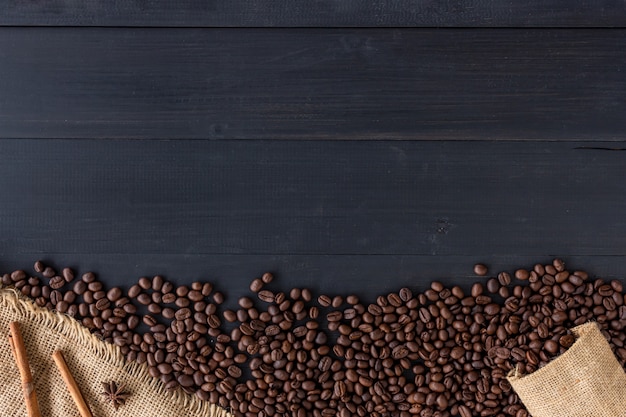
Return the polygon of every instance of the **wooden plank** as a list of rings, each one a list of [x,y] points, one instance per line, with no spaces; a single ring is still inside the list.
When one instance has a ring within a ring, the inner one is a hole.
[[[240,141],[46,140],[0,140],[0,189],[2,193],[0,253],[10,259],[14,254],[74,255],[123,254],[129,257],[148,255],[294,255],[435,256],[500,257],[562,254],[570,256],[622,256],[626,241],[626,184],[625,143],[531,142]]]
[[[0,138],[30,138],[289,139],[311,138],[315,139],[508,140],[623,140],[626,129],[626,79],[623,72],[626,67],[626,30],[480,30],[270,29],[118,29],[0,28]]]
[[[577,0],[565,2],[555,0],[497,1],[475,0],[460,1],[456,0],[429,1],[411,0],[374,0],[366,2],[355,0],[319,0],[314,2],[303,0],[232,0],[228,1],[206,0],[180,0],[175,3],[165,0],[139,1],[117,0],[102,1],[94,0],[74,1],[70,0],[34,1],[7,0],[4,5],[0,18],[0,25],[65,26],[110,26],[229,27],[482,27],[588,27],[623,26],[626,19],[626,9],[622,1],[600,0],[592,2]]]

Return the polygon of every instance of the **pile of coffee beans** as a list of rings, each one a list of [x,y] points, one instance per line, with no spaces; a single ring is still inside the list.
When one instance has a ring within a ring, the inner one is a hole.
[[[590,278],[585,271],[568,271],[563,261],[556,259],[552,263],[489,276],[487,266],[478,263],[473,270],[482,278],[465,290],[458,286],[448,287],[440,282],[432,282],[427,290],[417,293],[406,287],[364,303],[357,295],[315,295],[308,288],[294,288],[286,292],[275,290],[271,272],[251,281],[249,295],[239,299],[236,306],[225,306],[225,295],[208,282],[194,282],[189,285],[176,285],[161,276],[143,277],[129,288],[107,287],[93,272],[84,273],[79,279],[69,267],[59,271],[39,261],[34,264],[35,275],[19,270],[2,276],[2,285],[15,287],[39,305],[73,316],[102,339],[118,346],[129,360],[147,364],[151,376],[160,379],[168,389],[180,389],[223,407],[237,416],[341,417],[356,416],[444,417],[451,416],[528,416],[505,376],[514,368],[523,373],[531,373],[565,351],[575,340],[569,329],[592,320],[598,323],[623,367],[626,360],[625,338],[626,306],[621,282]]]

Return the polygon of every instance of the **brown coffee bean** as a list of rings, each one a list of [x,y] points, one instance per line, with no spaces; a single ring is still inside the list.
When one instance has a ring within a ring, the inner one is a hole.
[[[329,296],[325,295],[320,295],[317,300],[319,305],[320,304],[323,307],[328,307],[331,305],[332,301],[332,300]]]
[[[483,276],[487,275],[488,271],[488,267],[483,264],[479,263],[474,265],[474,274],[476,274],[478,276]]]
[[[466,406],[462,404],[463,405],[459,405],[458,410],[458,414],[462,417],[472,417],[472,411]]]
[[[344,301],[342,296],[338,295],[332,298],[331,305],[334,308],[338,308],[342,305]]]
[[[560,344],[553,340],[549,339],[544,343],[544,349],[551,354],[554,354],[559,352],[559,345]]]
[[[250,285],[250,290],[255,293],[257,293],[263,288],[264,282],[259,278],[257,278],[253,280]]]
[[[88,284],[96,280],[96,275],[92,272],[86,272],[81,276],[81,280]]]
[[[515,277],[520,280],[528,280],[530,276],[530,274],[527,270],[523,269],[519,269],[515,271]]]
[[[62,271],[62,275],[65,281],[68,283],[74,280],[75,276],[75,275],[72,269],[65,267]]]
[[[213,302],[218,305],[219,305],[223,304],[225,300],[225,296],[221,292],[217,291],[212,294],[212,296]]]
[[[565,270],[565,262],[562,260],[557,258],[553,260],[552,264],[555,269],[560,272]]]
[[[176,311],[175,316],[177,320],[184,320],[191,317],[192,315],[192,313],[190,309],[185,307],[186,308],[182,308]]]
[[[150,327],[154,326],[158,323],[157,322],[156,318],[150,315],[144,315],[143,318],[143,323]]]
[[[399,345],[395,347],[394,347],[392,351],[392,357],[397,360],[404,358],[408,356],[410,352],[406,345]]]
[[[63,277],[59,276],[53,276],[50,280],[49,284],[50,288],[54,289],[58,289],[62,288],[65,284],[66,282]]]
[[[475,298],[475,303],[479,305],[486,305],[492,302],[491,297],[483,295],[482,295]]]
[[[101,311],[108,309],[110,306],[110,302],[108,299],[104,298],[97,300],[96,304],[95,304],[97,309]]]
[[[346,385],[343,381],[339,380],[334,383],[334,389],[333,387],[334,395],[338,398],[342,398],[346,395],[347,389]]]
[[[340,321],[343,317],[343,313],[339,311],[332,311],[327,314],[327,320],[330,322],[336,322]]]
[[[381,315],[383,311],[381,307],[379,305],[375,304],[370,304],[369,306],[368,304],[367,310],[371,315],[375,316],[379,316]]]
[[[331,366],[332,362],[332,360],[330,357],[326,356],[325,356],[320,359],[318,367],[322,372],[325,372],[329,370]]]
[[[280,333],[281,331],[280,327],[278,325],[272,324],[274,325],[267,326],[265,329],[265,334],[268,336],[274,336]]]
[[[226,310],[222,313],[225,320],[230,323],[233,323],[238,320],[237,319],[236,313],[232,310]]]
[[[187,297],[191,302],[198,303],[204,300],[204,296],[200,290],[190,290],[187,295]]]
[[[498,349],[497,347],[495,353],[498,358],[506,360],[507,359],[511,356],[511,354],[510,350],[504,347],[499,347]]]
[[[610,285],[615,292],[623,293],[623,286],[621,282],[617,280],[612,280],[610,283]]]
[[[138,284],[141,289],[146,290],[150,289],[152,286],[152,282],[149,278],[145,277],[141,277],[138,281]]]
[[[272,282],[274,278],[273,274],[269,272],[267,272],[263,274],[261,278],[263,282],[263,283],[268,284]]]
[[[46,278],[51,278],[55,276],[56,275],[56,271],[51,267],[50,266],[46,266],[42,272],[42,275]],[[18,270],[19,271],[15,271],[11,274],[11,278],[15,281],[19,280],[24,279],[26,275],[24,271]]]
[[[112,287],[107,293],[106,297],[112,302],[114,302],[118,300],[122,297],[122,290],[118,287]]]
[[[611,285],[607,284],[605,284],[600,286],[599,286],[597,290],[598,294],[599,294],[604,297],[611,297],[614,291]]]
[[[262,301],[263,301],[267,303],[272,303],[276,300],[275,299],[274,293],[268,290],[262,290],[258,292],[258,298]]]
[[[497,277],[498,280],[500,285],[503,286],[507,286],[512,282],[510,274],[506,272],[500,272]]]
[[[219,328],[221,324],[221,320],[219,318],[216,314],[212,314],[208,316],[207,320],[207,324],[210,328],[214,329],[218,329]]]
[[[39,273],[43,272],[46,266],[45,265],[41,260],[39,260],[34,263],[34,270],[38,273]]]

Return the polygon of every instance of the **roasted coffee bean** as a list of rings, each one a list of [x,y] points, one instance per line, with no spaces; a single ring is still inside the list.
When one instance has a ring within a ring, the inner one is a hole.
[[[54,276],[50,279],[49,286],[53,289],[58,289],[62,288],[65,284],[66,282],[64,278],[60,276]]]
[[[498,280],[500,285],[502,286],[506,286],[510,284],[511,282],[511,277],[509,273],[505,272],[500,272],[497,277]]]
[[[74,280],[75,276],[75,275],[72,269],[65,267],[67,268],[63,268],[62,273],[62,275],[65,281],[68,283]]]
[[[97,309],[101,311],[108,309],[110,306],[111,305],[109,300],[105,298],[101,298],[103,299],[99,299],[95,304]]]
[[[264,282],[259,278],[257,278],[253,280],[250,285],[250,290],[255,293],[257,293],[263,288]]]
[[[274,278],[273,274],[269,272],[267,272],[263,274],[261,278],[263,283],[268,284],[272,282]]]
[[[138,285],[141,289],[146,290],[150,289],[152,285],[152,283],[150,279],[146,277],[141,277],[138,281]]]
[[[382,315],[383,311],[381,307],[379,305],[375,304],[369,304],[367,310],[371,315],[375,316],[379,316]]]
[[[258,298],[263,301],[267,303],[272,303],[276,300],[275,299],[274,293],[268,290],[262,290],[258,292]]]
[[[63,297],[61,292],[57,290],[52,290],[49,297],[52,304],[55,305],[59,302],[62,301]]]
[[[330,322],[336,322],[340,321],[343,317],[343,313],[339,311],[333,311],[327,314],[327,320]]]
[[[476,264],[475,264],[473,269],[474,273],[478,276],[483,276],[487,275],[488,271],[488,267],[483,264],[480,263]]]
[[[280,333],[281,331],[280,327],[277,325],[270,325],[265,328],[265,334],[268,336],[274,336]]]
[[[223,304],[225,300],[225,295],[218,291],[214,291],[212,295],[213,303],[219,305]]]
[[[549,339],[548,341],[547,339],[544,345],[544,349],[551,354],[554,354],[559,352],[559,343],[553,340]]]
[[[320,295],[317,300],[319,305],[320,305],[323,307],[328,307],[331,305],[332,301],[332,300],[329,296],[325,295]]]
[[[210,328],[214,329],[218,329],[221,324],[221,321],[217,315],[213,314],[212,314],[207,317],[207,323]]]
[[[398,294],[399,294],[400,299],[404,302],[408,302],[413,296],[413,295],[412,291],[408,288],[405,287],[400,289]],[[357,303],[355,303],[349,302],[352,301],[348,298],[347,300],[349,304],[353,305]]]
[[[177,301],[177,296],[173,293],[162,294],[160,302],[163,304],[170,304],[175,303],[176,299]],[[157,293],[153,293],[153,295],[155,294],[159,294]]]
[[[393,347],[392,356],[393,358],[398,360],[404,358],[408,356],[410,352],[406,345],[399,345],[394,348]]]
[[[45,265],[41,260],[39,260],[34,263],[34,270],[38,273],[39,273],[43,272],[46,266]]]
[[[573,335],[569,334],[565,334],[559,338],[559,344],[564,347],[567,348],[569,348],[575,341],[575,339]]]
[[[46,278],[51,278],[55,276],[56,275],[56,271],[51,267],[50,266],[46,266],[42,272],[42,275]],[[11,274],[11,278],[15,281],[23,278],[25,275],[24,271],[22,271],[18,270]],[[20,277],[22,275],[23,273],[23,277]]]
[[[332,362],[331,358],[327,356],[325,356],[320,359],[318,367],[322,372],[325,372],[329,370],[331,366]]]
[[[122,290],[118,287],[112,287],[107,293],[107,299],[111,301],[112,302],[114,302],[118,300],[122,297]]]
[[[154,326],[158,323],[157,322],[156,318],[150,315],[144,315],[143,318],[143,323],[150,327]]]
[[[136,284],[132,286],[131,286],[128,291],[127,293],[129,297],[134,299],[135,298],[142,292],[142,289],[140,285]]]
[[[190,309],[185,307],[186,308],[182,308],[176,311],[175,316],[176,319],[181,321],[191,317],[192,315],[192,313]]]
[[[226,310],[222,313],[225,320],[230,323],[233,323],[237,321],[237,317],[235,312],[232,310]]]

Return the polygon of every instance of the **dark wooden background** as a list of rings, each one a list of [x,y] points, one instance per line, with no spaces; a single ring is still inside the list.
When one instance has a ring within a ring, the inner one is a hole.
[[[368,297],[405,286],[421,290],[434,278],[452,284],[473,282],[472,264],[485,261],[494,273],[563,257],[571,268],[584,268],[597,276],[622,279],[626,273],[626,6],[623,1],[486,1],[374,0],[365,5],[356,0],[194,0],[28,1],[9,0],[0,13],[0,270],[29,267],[40,257],[57,265],[97,271],[108,283],[127,285],[143,275],[163,274],[177,282],[209,280],[233,298],[247,291],[249,281],[267,270],[275,272],[282,287],[305,286],[329,293],[353,292]]]

